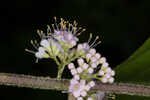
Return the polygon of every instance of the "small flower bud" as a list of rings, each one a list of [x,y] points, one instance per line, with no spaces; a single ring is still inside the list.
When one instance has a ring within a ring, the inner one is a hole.
[[[77,48],[78,50],[82,50],[83,47],[82,44],[78,44]]]
[[[77,61],[79,65],[83,65],[84,61],[82,58],[79,58]]]
[[[86,91],[89,91],[91,87],[90,85],[86,85],[85,88]]]
[[[92,55],[95,55],[96,51],[95,49],[90,49],[89,53]]]
[[[111,76],[114,76],[115,75],[115,71],[112,70],[111,72]]]
[[[96,86],[95,85],[95,82],[93,81],[92,81],[88,84],[92,87]]]
[[[108,67],[109,64],[105,62],[105,63],[102,64],[103,67]]]
[[[95,56],[97,59],[100,59],[101,55],[98,53],[96,53]]]
[[[88,64],[86,63],[84,63],[82,67],[85,71],[88,67]]]
[[[80,67],[78,67],[77,70],[78,73],[82,73],[83,71],[84,70]]]
[[[93,100],[90,96],[87,100]]]
[[[103,76],[104,75],[104,71],[102,70],[100,70],[99,73],[100,76]]]
[[[91,62],[96,62],[98,60],[94,57],[92,57],[90,58]]]
[[[86,53],[86,58],[89,59],[90,59],[92,55],[89,53],[87,55]]]
[[[83,98],[82,97],[78,97],[77,100],[83,100]]]
[[[105,71],[106,73],[110,73],[112,71],[110,67],[106,68]]]
[[[74,75],[74,79],[77,80],[81,79],[80,78],[79,75],[75,74],[77,75]]]
[[[71,74],[73,75],[77,74],[77,73],[76,69],[71,69]]]
[[[114,78],[112,77],[108,79],[109,84],[110,83],[113,83],[114,82]]]
[[[70,70],[75,68],[74,64],[73,63],[69,63],[71,64],[68,64],[68,67]]]
[[[87,94],[87,92],[86,91],[82,91],[81,94],[81,96],[85,97]]]
[[[104,78],[105,76],[107,79],[111,77],[111,75],[109,74],[105,74]]]
[[[92,68],[96,68],[97,66],[97,64],[93,63],[91,65]]]
[[[100,63],[105,63],[106,62],[106,58],[104,57],[103,56],[100,60]]]
[[[102,83],[107,83],[107,78],[103,77],[101,80]]]
[[[94,71],[94,69],[93,68],[89,68],[88,71],[91,75]]]

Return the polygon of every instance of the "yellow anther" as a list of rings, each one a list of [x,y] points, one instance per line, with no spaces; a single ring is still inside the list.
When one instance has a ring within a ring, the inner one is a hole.
[[[81,30],[84,31],[86,31],[86,29]]]
[[[25,49],[25,51],[30,51],[27,49]]]
[[[56,16],[54,16],[55,22],[57,20]]]
[[[41,30],[37,29],[37,33],[41,32],[39,31]]]
[[[43,34],[43,31],[41,30],[40,34]]]
[[[90,33],[90,38],[92,38],[92,33]]]
[[[35,40],[34,41],[37,45],[37,40]]]
[[[99,39],[99,36],[96,36],[96,40]]]
[[[30,43],[33,44],[33,40],[31,40]]]
[[[50,29],[50,27],[51,26],[47,25],[47,28]]]
[[[74,30],[78,29],[76,28],[78,27],[73,27]]]

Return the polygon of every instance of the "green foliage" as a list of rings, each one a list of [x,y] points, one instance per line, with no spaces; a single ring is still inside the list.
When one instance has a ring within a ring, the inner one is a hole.
[[[150,75],[150,37],[139,49],[124,62],[116,67],[115,72],[116,70],[116,81],[119,82],[127,82],[136,83],[149,84],[150,82],[150,77],[149,79]],[[142,99],[143,97],[130,96],[120,95],[119,96],[118,95],[119,99],[120,100],[131,100],[129,99],[133,100],[133,99],[130,98],[135,98],[134,100],[146,100],[150,99],[150,98],[146,99],[147,98],[143,99]]]

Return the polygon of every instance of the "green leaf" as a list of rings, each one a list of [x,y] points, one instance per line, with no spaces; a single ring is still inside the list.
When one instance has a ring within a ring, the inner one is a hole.
[[[116,80],[120,82],[120,81],[123,82],[141,82],[139,83],[143,82],[141,83],[146,82],[144,83],[150,82],[150,77],[149,79],[150,75],[150,37],[139,49],[124,62],[116,67],[115,72],[116,70]]]
[[[150,37],[143,45],[124,62],[119,65],[115,68],[116,74],[116,81],[119,82],[137,83],[144,84],[149,84],[150,86]],[[117,95],[117,98],[120,100],[150,100],[150,97],[135,96],[121,95]]]

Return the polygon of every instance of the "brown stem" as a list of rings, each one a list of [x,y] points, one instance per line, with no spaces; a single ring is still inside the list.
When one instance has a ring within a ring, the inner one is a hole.
[[[30,88],[45,89],[58,90],[68,90],[69,82],[70,81],[65,79],[61,80],[53,79],[49,77],[40,77],[25,75],[12,74],[4,73],[0,73],[0,85],[12,86],[23,87]],[[121,83],[107,84],[103,84],[99,82],[97,82],[97,85],[93,88],[91,89],[94,91],[101,91],[107,93],[115,93],[120,94],[137,95],[146,96],[150,96],[150,86],[141,85],[128,83]]]

